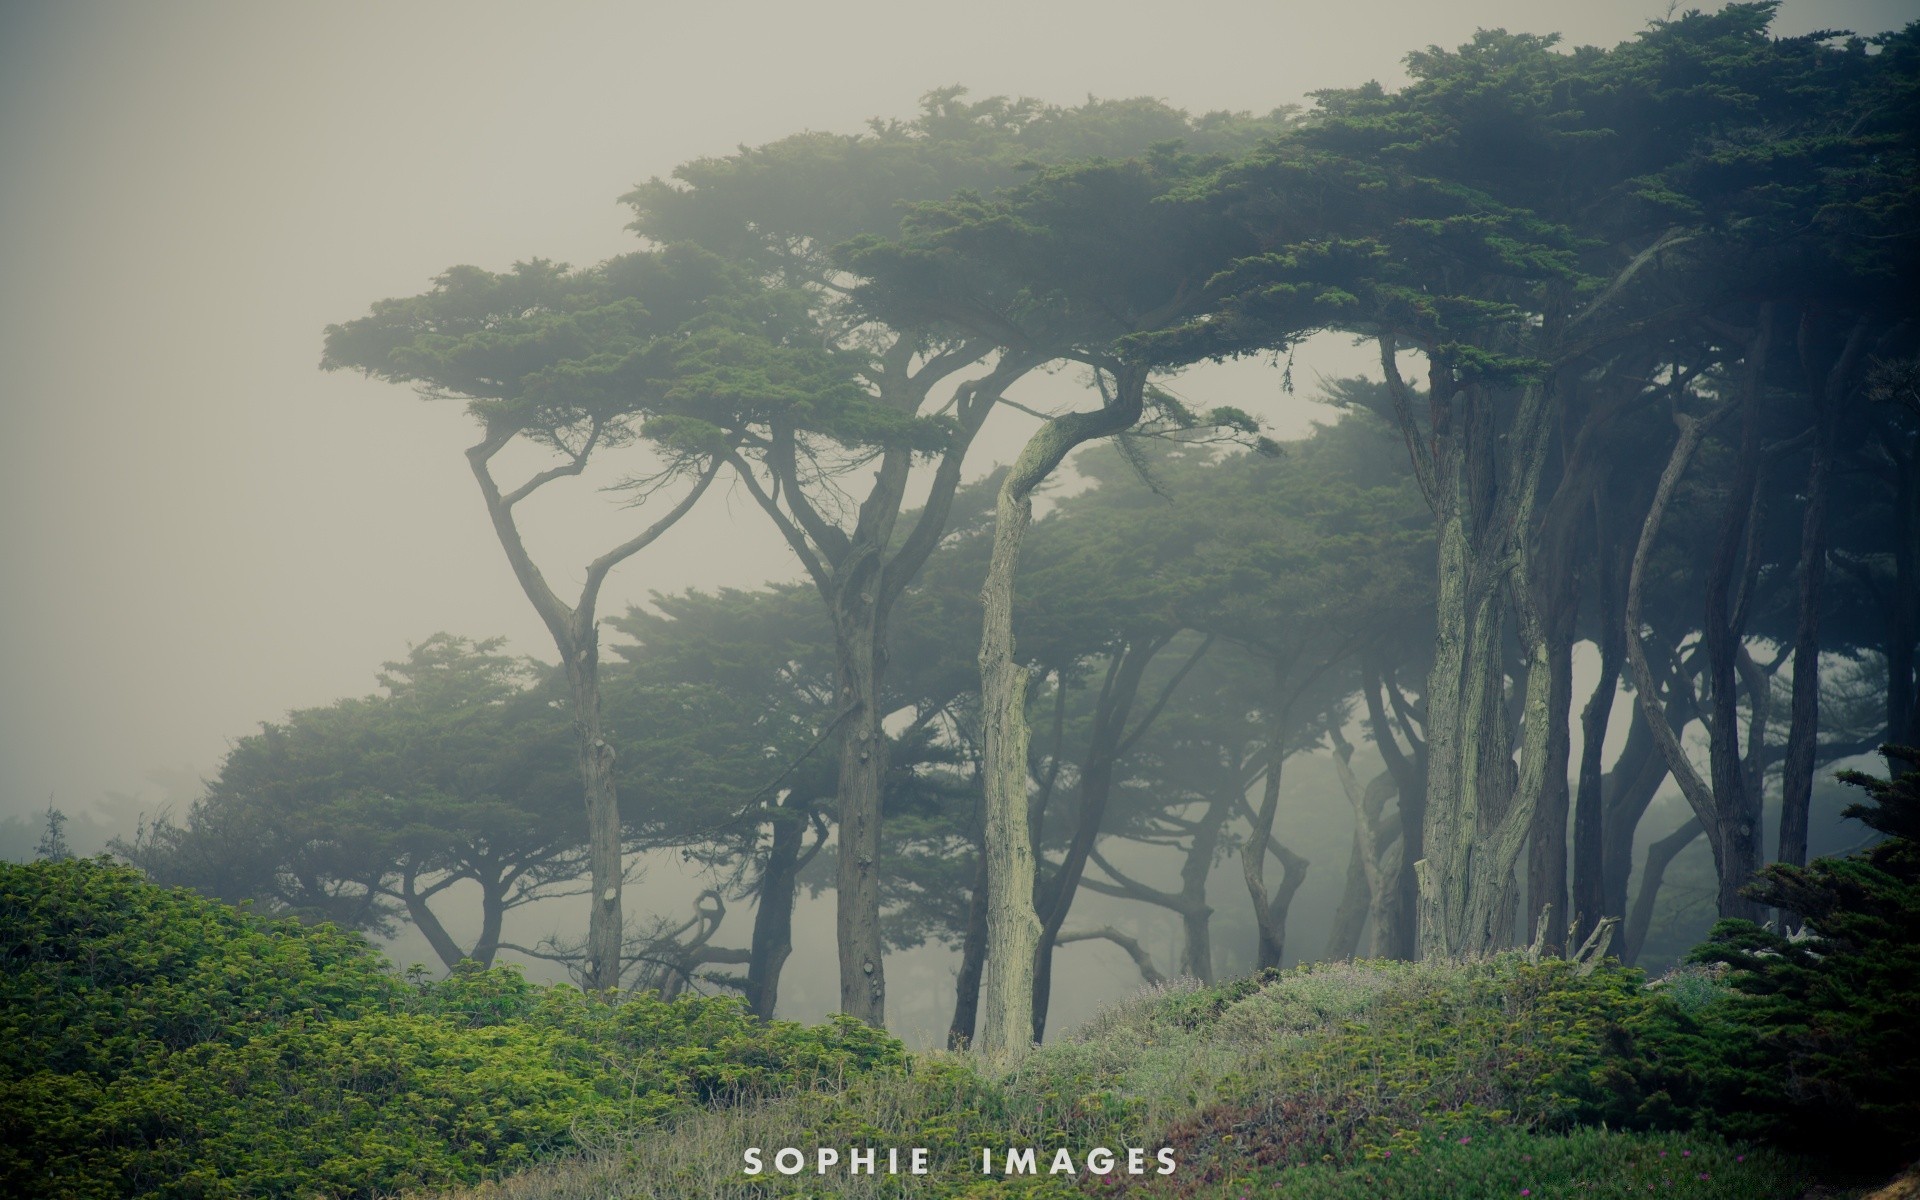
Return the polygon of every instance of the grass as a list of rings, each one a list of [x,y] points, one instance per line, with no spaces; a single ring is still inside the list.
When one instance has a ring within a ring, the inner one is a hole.
[[[1672,1196],[1764,1200],[1802,1196],[1812,1180],[1808,1167],[1788,1156],[1696,1135],[1621,1125],[1658,1126],[1665,1094],[1619,1064],[1632,1056],[1636,1024],[1676,1004],[1711,1003],[1704,983],[1670,999],[1644,987],[1637,972],[1608,969],[1583,977],[1564,964],[1530,965],[1512,956],[1472,964],[1329,963],[1214,987],[1180,982],[1142,992],[1006,1070],[990,1069],[964,1056],[934,1054],[823,1086],[684,1116],[664,1126],[602,1133],[573,1157],[454,1194],[448,1200],[721,1200],[772,1197],[1286,1197],[1290,1200],[1422,1198]],[[742,1174],[744,1148],[823,1147],[928,1147],[932,1161],[928,1175]],[[1079,1174],[1009,1178],[979,1174],[980,1147],[1027,1147],[1073,1151]],[[1174,1149],[1180,1166],[1171,1176],[1123,1174],[1126,1147]],[[1119,1150],[1122,1171],[1103,1177],[1086,1173],[1084,1155],[1098,1145]]]

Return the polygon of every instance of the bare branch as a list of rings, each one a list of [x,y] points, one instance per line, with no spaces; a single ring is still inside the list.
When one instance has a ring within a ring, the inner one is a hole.
[[[578,451],[571,454],[569,462],[538,473],[518,488],[504,496],[502,502],[510,509],[542,486],[558,478],[580,475],[589,456],[601,437],[605,425],[601,418],[594,417],[589,435]]]
[[[686,496],[671,510],[642,533],[602,555],[589,565],[586,580],[583,586],[581,608],[590,612],[599,587],[609,571],[619,563],[654,542],[693,507],[717,475],[722,459],[718,454],[710,458]]]
[[[1145,983],[1156,986],[1165,982],[1165,977],[1154,965],[1149,954],[1137,940],[1110,926],[1094,929],[1060,933],[1055,936],[1055,946],[1086,940],[1107,940],[1118,946],[1126,952],[1139,970]]]
[[[774,495],[761,485],[749,462],[735,451],[728,451],[727,460],[755,500],[774,522],[789,546],[794,551],[818,586],[824,589],[830,585],[831,579],[824,566],[814,552],[813,546],[804,532],[789,519]]]

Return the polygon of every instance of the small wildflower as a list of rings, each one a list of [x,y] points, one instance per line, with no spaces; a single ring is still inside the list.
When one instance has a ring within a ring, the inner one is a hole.
[[[1691,1151],[1689,1150],[1682,1150],[1682,1157],[1691,1157]]]
[[[1735,1162],[1744,1162],[1745,1154],[1736,1155]]]
[[[1471,1136],[1461,1136],[1458,1140],[1459,1144],[1468,1144],[1471,1140]]]
[[[1522,1197],[1527,1197],[1532,1195],[1531,1190],[1523,1187],[1518,1194]]]

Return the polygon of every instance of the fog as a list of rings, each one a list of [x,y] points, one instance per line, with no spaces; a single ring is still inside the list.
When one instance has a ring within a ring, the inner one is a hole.
[[[503,562],[461,452],[474,433],[458,402],[423,403],[402,388],[317,368],[322,327],[363,313],[376,298],[416,294],[453,263],[499,269],[535,255],[583,266],[634,247],[617,196],[684,161],[810,129],[855,132],[871,117],[910,117],[922,93],[946,84],[1060,102],[1151,95],[1192,111],[1273,109],[1323,87],[1401,81],[1403,53],[1467,40],[1478,26],[1563,33],[1568,43],[1616,43],[1669,10],[1661,0],[1372,0],[1125,6],[1075,3],[869,4],[7,4],[0,18],[0,635],[0,816],[18,834],[52,803],[76,819],[69,832],[83,851],[169,803],[180,809],[234,740],[289,711],[371,691],[379,664],[436,631],[508,638],[512,650],[550,660],[554,649]],[[686,522],[611,578],[600,608],[614,613],[651,592],[796,579],[798,564],[748,497],[717,487]],[[566,580],[630,518],[593,493],[589,482],[528,519],[535,554]],[[1190,371],[1176,386],[1200,403],[1244,405],[1292,436],[1319,417],[1307,386],[1287,396],[1269,363]],[[833,1007],[831,894],[802,902],[784,1011],[810,1017]],[[1775,32],[1892,28],[1920,14],[1912,2],[1787,0]],[[951,993],[914,984],[948,969],[933,951],[896,972],[896,1025],[933,1037]],[[1343,831],[1319,851],[1293,937],[1313,951],[1345,870]],[[1301,348],[1292,370],[1301,381],[1364,370],[1370,358],[1338,337]],[[997,414],[969,461],[974,476],[1009,457],[1033,422],[1011,411]],[[1028,407],[1071,402],[1073,379],[1061,374],[1012,392]],[[1137,984],[1123,956],[1083,950],[1117,989]],[[1079,994],[1060,998],[1063,1026],[1085,1014]],[[651,897],[685,899],[664,868]],[[1244,933],[1224,911],[1215,935],[1223,945]]]

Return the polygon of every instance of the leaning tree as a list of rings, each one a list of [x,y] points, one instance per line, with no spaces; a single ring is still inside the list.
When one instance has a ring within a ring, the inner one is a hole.
[[[505,274],[458,266],[421,296],[377,302],[368,316],[328,328],[322,365],[413,385],[423,396],[463,398],[482,435],[466,452],[490,521],[515,577],[554,640],[569,687],[577,757],[589,827],[591,900],[582,979],[596,993],[619,988],[622,968],[622,823],[615,782],[615,749],[602,728],[597,605],[608,573],[656,541],[698,501],[738,443],[738,431],[758,408],[830,403],[854,391],[839,360],[812,337],[803,301],[761,285],[709,253],[678,247],[626,255],[580,271],[543,261],[521,263]],[[635,497],[666,505],[663,514],[587,563],[577,596],[570,602],[553,589],[523,537],[517,508],[538,491],[587,471],[589,460],[645,437],[658,453],[630,474]],[[506,486],[495,468],[511,445],[546,452],[554,464]],[[658,489],[689,479],[677,501],[660,499]]]

